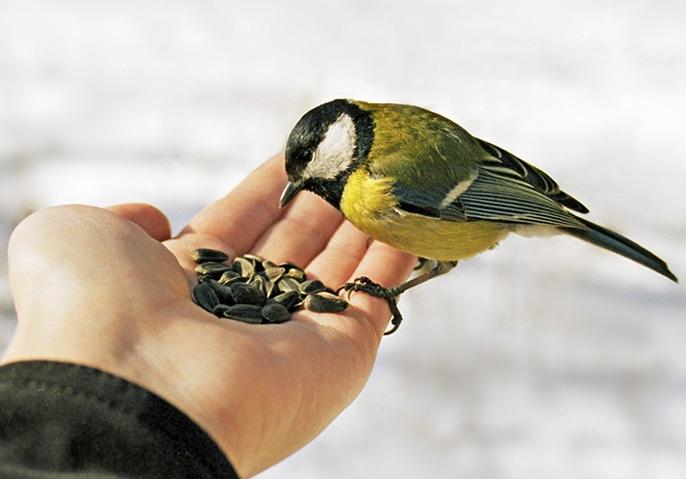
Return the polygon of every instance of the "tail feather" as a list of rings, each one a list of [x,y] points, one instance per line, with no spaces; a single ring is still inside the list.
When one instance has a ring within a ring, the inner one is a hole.
[[[666,263],[661,259],[643,247],[623,236],[617,233],[579,217],[575,216],[577,220],[587,227],[583,229],[579,228],[564,228],[565,231],[571,235],[621,255],[638,263],[670,279],[675,282],[679,282],[677,278],[669,269]]]

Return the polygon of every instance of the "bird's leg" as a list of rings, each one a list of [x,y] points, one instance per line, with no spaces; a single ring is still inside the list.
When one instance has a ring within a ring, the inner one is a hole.
[[[431,269],[436,266],[436,262],[437,261],[422,257],[420,257],[419,256],[417,265],[414,267],[413,271],[424,271],[428,269]]]
[[[457,265],[457,261],[437,261],[433,266],[417,276],[395,287],[386,288],[376,283],[367,277],[358,277],[352,282],[346,283],[339,288],[338,291],[344,290],[348,292],[364,292],[372,296],[386,299],[392,312],[391,329],[383,333],[387,335],[391,334],[398,329],[403,319],[402,315],[397,306],[397,297],[409,289],[425,282],[440,275],[444,274],[452,269]],[[429,260],[422,258],[420,261],[420,269],[424,269],[424,267]]]

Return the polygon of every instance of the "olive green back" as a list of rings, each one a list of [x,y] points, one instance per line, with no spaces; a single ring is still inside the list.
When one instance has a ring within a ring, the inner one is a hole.
[[[438,191],[445,193],[453,189],[458,182],[474,177],[476,173],[477,163],[486,155],[484,151],[473,137],[464,129],[450,120],[435,113],[415,106],[392,104],[373,104],[361,102],[354,102],[363,109],[371,112],[374,123],[374,143],[369,154],[367,166],[372,173],[395,178],[402,183],[412,185],[417,189]]]

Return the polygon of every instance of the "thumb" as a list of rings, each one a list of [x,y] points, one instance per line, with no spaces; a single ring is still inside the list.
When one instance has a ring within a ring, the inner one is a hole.
[[[108,207],[109,210],[124,219],[130,220],[145,230],[148,235],[159,241],[164,241],[170,239],[171,235],[171,227],[168,219],[160,210],[151,205],[143,203],[127,203]]]
[[[163,236],[166,219],[152,207],[125,209],[125,213],[134,217],[135,221],[123,221],[121,217],[104,209],[80,205],[67,205],[40,210],[22,221],[13,232],[8,245],[9,278],[18,316],[39,318],[43,320],[68,316],[64,311],[77,313],[81,310],[90,311],[93,316],[107,316],[122,304],[133,311],[135,307],[166,303],[170,298],[187,296],[187,284],[182,270],[172,253],[148,233]],[[149,213],[134,214],[142,209]],[[143,229],[138,222],[145,223]]]

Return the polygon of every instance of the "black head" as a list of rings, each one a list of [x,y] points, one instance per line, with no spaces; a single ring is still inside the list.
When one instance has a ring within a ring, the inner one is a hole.
[[[365,159],[371,147],[373,136],[373,124],[369,112],[346,100],[335,100],[316,107],[305,114],[295,126],[289,136],[285,151],[286,167],[289,183],[281,199],[282,206],[287,203],[302,189],[312,191],[338,207],[346,179],[358,164]]]

